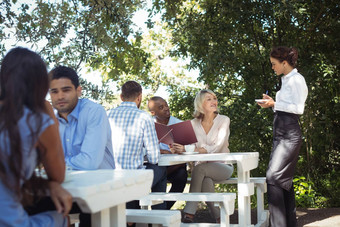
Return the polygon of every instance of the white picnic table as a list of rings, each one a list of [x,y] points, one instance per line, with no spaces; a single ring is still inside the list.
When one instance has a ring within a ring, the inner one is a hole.
[[[92,171],[73,171],[67,174],[67,179],[62,185],[66,190],[70,192],[74,200],[83,212],[87,213],[91,213],[91,222],[92,226],[100,227],[126,227],[126,211],[125,204],[130,201],[137,200],[143,196],[149,194],[153,178],[153,170],[94,170]]]
[[[258,152],[237,152],[233,153],[223,153],[201,154],[190,154],[186,155],[180,154],[161,154],[158,165],[163,166],[167,166],[190,162],[195,161],[224,161],[230,164],[236,164],[237,168],[238,206],[238,226],[251,226],[251,205],[250,196],[254,194],[254,183],[250,181],[250,170],[257,168],[258,164],[259,156]]]

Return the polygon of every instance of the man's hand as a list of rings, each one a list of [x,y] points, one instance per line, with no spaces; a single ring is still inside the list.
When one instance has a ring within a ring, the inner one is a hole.
[[[173,145],[172,143],[171,149],[170,147],[172,153],[176,153],[180,154],[184,152],[185,152],[185,150],[184,146],[180,144],[174,143]]]
[[[168,150],[160,149],[160,153],[163,154],[172,154],[172,152]]]
[[[69,212],[72,206],[72,198],[71,194],[62,187],[60,183],[54,181],[50,181],[49,184],[50,194],[51,198],[54,203],[56,207],[57,212],[61,213],[65,216],[68,215]]]

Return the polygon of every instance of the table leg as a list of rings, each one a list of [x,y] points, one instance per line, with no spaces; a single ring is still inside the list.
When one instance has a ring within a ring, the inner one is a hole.
[[[110,220],[109,209],[106,209],[102,210],[100,212],[94,213],[91,216],[91,224],[92,226],[105,227],[109,227],[110,225]]]
[[[240,193],[240,187],[238,187],[238,216],[239,226],[245,226],[243,227],[250,226],[251,224],[251,204],[250,197],[249,195],[245,195],[242,193]],[[238,165],[238,172],[237,170],[238,176],[238,184],[247,183],[251,182],[250,181],[250,172],[248,171],[243,171],[241,166]]]
[[[126,207],[125,203],[121,204],[120,204],[114,207],[110,208],[110,221],[111,227],[125,227],[126,225]]]

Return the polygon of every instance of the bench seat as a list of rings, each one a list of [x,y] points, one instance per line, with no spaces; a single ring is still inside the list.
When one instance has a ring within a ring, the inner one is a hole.
[[[127,209],[126,212],[126,218],[127,222],[136,223],[152,224],[154,226],[175,227],[180,227],[181,223],[181,215],[180,211],[176,210],[147,210],[131,209]]]
[[[256,188],[257,202],[257,222],[256,227],[265,227],[269,226],[269,212],[268,210],[264,210],[264,193],[268,192],[267,191],[266,177],[251,177],[249,182],[253,183]],[[219,181],[213,182],[216,184],[237,184],[237,178],[230,178],[226,180]],[[191,178],[187,178],[187,183],[191,183]]]
[[[220,206],[220,210],[221,214],[220,216],[221,220],[221,226],[230,226],[229,221],[229,215],[233,214],[234,210],[236,195],[235,193],[169,193],[153,192],[146,196],[142,197],[139,201],[141,206],[145,209],[149,208],[152,205],[160,203],[164,201],[203,201],[214,202]]]

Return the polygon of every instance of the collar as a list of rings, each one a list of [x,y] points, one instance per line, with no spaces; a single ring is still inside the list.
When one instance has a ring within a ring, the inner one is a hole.
[[[70,114],[68,114],[67,119],[68,122],[71,116],[72,119],[73,118],[78,119],[79,117],[80,110],[80,106],[82,101],[82,99],[78,99],[77,105],[76,106]],[[65,122],[65,119],[60,116],[59,115],[57,112],[57,118],[60,120],[64,120]]]
[[[291,77],[298,72],[296,68],[294,68],[291,72],[284,76],[282,76],[282,79],[287,79]]]
[[[167,125],[168,125],[172,122],[174,117],[170,115],[169,120]],[[156,118],[157,117],[153,116],[152,117],[155,123],[156,121],[158,123]]]
[[[137,104],[134,102],[125,101],[121,103],[120,106],[121,107],[128,107],[137,108],[138,110]]]
[[[219,118],[220,114],[218,112],[217,114],[213,120],[214,123],[216,119]],[[202,119],[200,119],[200,122],[202,122]]]

